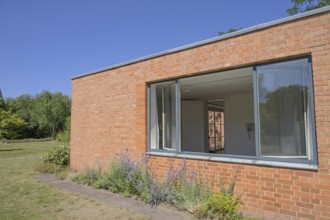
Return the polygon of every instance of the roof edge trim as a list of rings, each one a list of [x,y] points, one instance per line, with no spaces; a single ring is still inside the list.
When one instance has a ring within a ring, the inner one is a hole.
[[[291,16],[275,20],[257,25],[247,28],[234,32],[219,36],[200,41],[182,46],[149,55],[128,61],[120,63],[107,67],[93,71],[82,74],[72,77],[72,80],[95,74],[109,70],[129,65],[146,60],[155,58],[180,51],[185,50],[204,45],[218,41],[230,38],[248,33],[258,30],[266,28],[280,24],[314,15],[319,14],[330,11],[330,6],[326,6],[321,8],[306,12]]]

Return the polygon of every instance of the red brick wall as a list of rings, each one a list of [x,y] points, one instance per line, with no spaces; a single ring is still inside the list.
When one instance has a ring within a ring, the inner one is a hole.
[[[73,169],[82,170],[88,166],[106,166],[114,155],[129,148],[131,156],[138,158],[147,150],[147,83],[149,82],[228,69],[307,55],[312,57],[315,100],[316,126],[319,167],[318,171],[314,171],[247,165],[241,165],[237,184],[236,193],[242,196],[244,204],[243,209],[245,213],[269,218],[286,219],[330,219],[330,136],[330,70],[330,13],[328,12],[278,25],[235,37],[128,65],[73,80],[72,85],[72,126],[71,149],[71,165]],[[217,184],[220,174],[228,179],[233,173],[239,164],[192,160],[187,160],[187,165],[194,164],[206,165],[208,178]],[[153,164],[157,169],[158,175],[162,176],[171,164],[180,165],[180,159],[153,156]],[[219,185],[215,185],[216,191]]]

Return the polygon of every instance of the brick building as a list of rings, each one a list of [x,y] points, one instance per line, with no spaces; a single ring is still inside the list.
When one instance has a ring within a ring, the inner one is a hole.
[[[330,6],[252,27],[204,41],[167,51],[75,77],[72,82],[72,112],[71,165],[73,169],[82,170],[88,166],[95,167],[100,161],[107,164],[115,154],[129,148],[131,157],[138,158],[144,153],[151,155],[152,163],[159,177],[164,176],[169,166],[179,166],[184,157],[188,166],[203,166],[207,177],[214,182],[214,189],[219,190],[217,180],[221,174],[227,181],[238,169],[238,180],[235,193],[241,195],[244,203],[243,209],[245,213],[272,219],[330,219],[330,116]],[[210,120],[211,114],[219,116],[216,120]],[[219,120],[219,124],[210,124]]]

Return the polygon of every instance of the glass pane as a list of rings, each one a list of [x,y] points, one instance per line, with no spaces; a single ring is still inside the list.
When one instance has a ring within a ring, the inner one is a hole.
[[[163,142],[164,148],[166,148],[175,149],[176,143],[176,91],[175,93],[176,89],[175,83],[172,83],[172,84],[164,86],[163,89],[163,126],[164,132],[163,134],[164,138]]]
[[[306,58],[302,60],[290,61],[277,64],[273,64],[257,68],[258,86],[258,94],[260,133],[260,138],[261,156],[267,156],[301,158],[306,158],[307,154],[306,147],[306,116],[307,112],[306,108],[308,100],[308,63]]]
[[[154,84],[150,86],[150,129],[149,133],[150,137],[150,148],[153,149],[161,149],[163,144],[162,132],[163,128],[162,117],[162,92],[164,84]]]

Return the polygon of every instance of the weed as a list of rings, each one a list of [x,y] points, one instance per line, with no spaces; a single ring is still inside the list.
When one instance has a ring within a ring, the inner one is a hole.
[[[62,169],[59,171],[55,173],[55,178],[59,180],[63,180],[67,179],[70,172],[70,170],[67,166],[67,168]]]
[[[53,173],[57,170],[57,166],[54,164],[52,163],[40,162],[38,163],[34,166],[34,170],[40,173]]]

